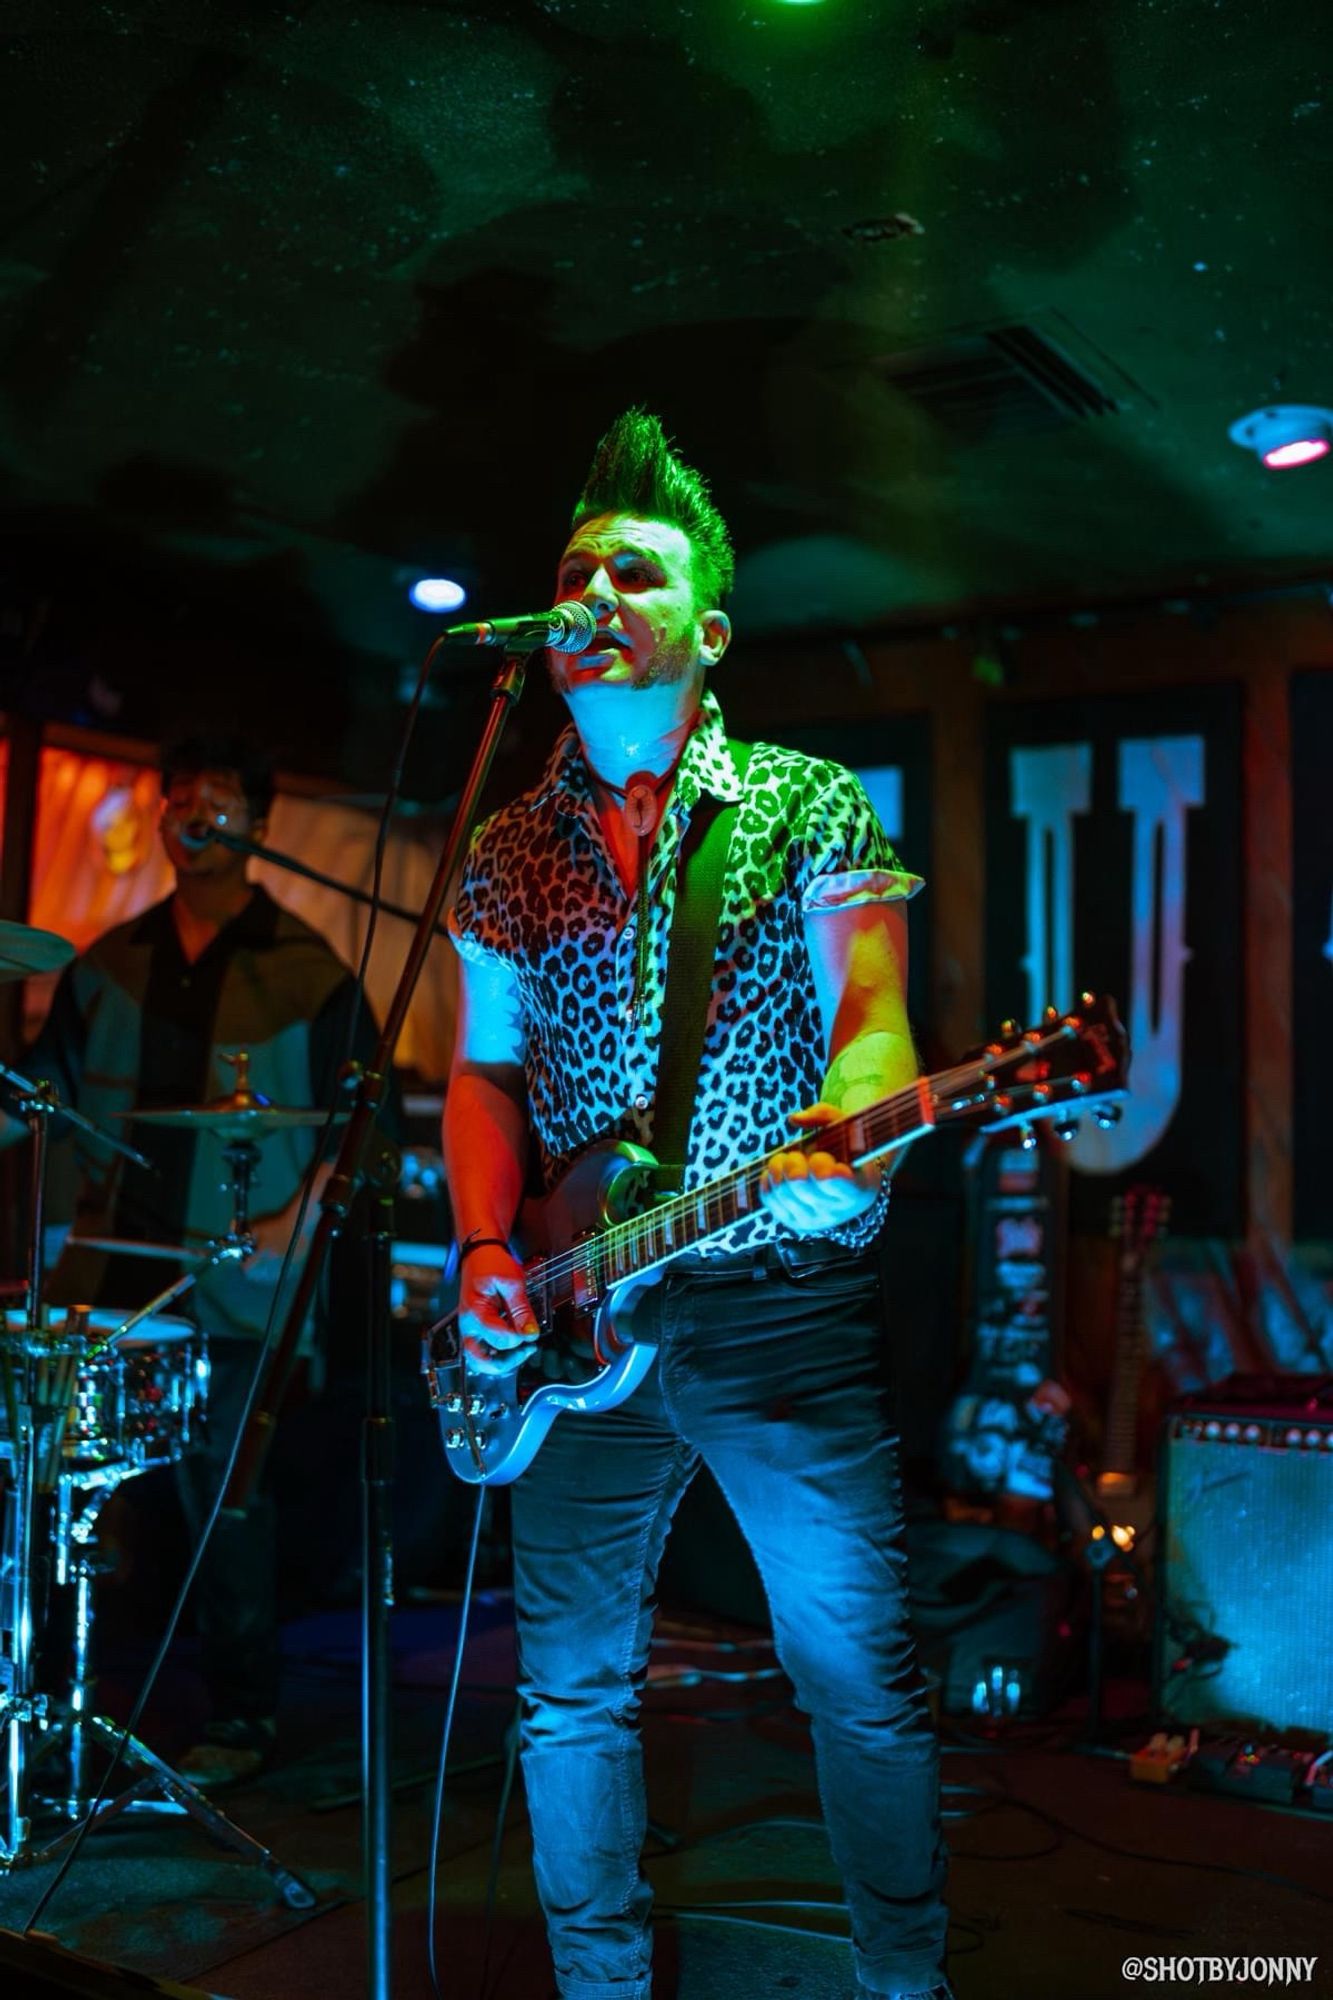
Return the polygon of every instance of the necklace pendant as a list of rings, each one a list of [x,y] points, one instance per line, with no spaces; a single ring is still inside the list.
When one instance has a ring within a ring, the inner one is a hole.
[[[623,813],[627,829],[638,839],[650,838],[656,832],[659,816],[659,798],[657,781],[644,774],[637,774],[630,778],[626,786]]]

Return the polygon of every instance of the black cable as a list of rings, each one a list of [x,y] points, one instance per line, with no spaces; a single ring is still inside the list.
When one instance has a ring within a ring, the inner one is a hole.
[[[478,1486],[477,1500],[461,1605],[454,1666],[442,1732],[437,1773],[429,1861],[427,1911],[428,1969],[435,2000],[443,2000],[438,1976],[436,1942],[437,1914],[437,1878],[448,1752],[461,1676],[474,1576],[485,1504],[489,1489],[483,1484]]]
[[[1068,1823],[1048,1811],[1010,1793],[1005,1793],[1000,1802],[1027,1813],[1067,1836],[1078,1839],[1102,1851],[1120,1858],[1143,1862],[1155,1867],[1177,1867],[1251,1880],[1286,1889],[1321,1903],[1333,1904],[1333,1896],[1272,1872],[1194,1858],[1154,1854],[1109,1842]],[[999,1859],[1008,1858],[1003,1856],[984,1856],[975,1858]]]
[[[137,1728],[171,1646],[220,1513],[261,1384],[265,1380],[277,1328],[277,1311],[338,1109],[335,1102],[318,1130],[302,1186],[297,1215],[284,1254],[270,1304],[256,1364],[221,1482],[167,1619],[167,1624],[127,1721],[110,1756],[108,1767],[50,1883],[41,1894],[24,1927],[25,1937],[34,1929],[74,1865],[106,1799],[112,1779]],[[400,737],[399,747],[378,825],[369,920],[354,983],[354,996],[349,1018],[343,1068],[350,1063],[377,921],[388,833],[438,641],[425,656]]]

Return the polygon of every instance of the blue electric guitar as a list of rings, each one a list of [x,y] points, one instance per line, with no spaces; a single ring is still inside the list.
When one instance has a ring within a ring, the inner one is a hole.
[[[587,1151],[545,1199],[525,1205],[514,1241],[541,1334],[531,1357],[509,1376],[484,1375],[472,1368],[460,1340],[456,1313],[443,1317],[425,1334],[423,1366],[451,1471],[470,1484],[503,1484],[520,1476],[561,1410],[604,1411],[626,1399],[651,1367],[656,1347],[634,1336],[635,1305],[677,1257],[710,1241],[758,1208],[767,1155],[704,1185],[661,1200],[652,1191],[653,1156],[642,1147],[623,1141]],[[1072,1137],[1075,1117],[1086,1111],[1104,1125],[1117,1120],[1128,1073],[1128,1042],[1112,1000],[1084,995],[1077,1011],[1062,1016],[1051,1008],[1040,1026],[1022,1032],[1013,1024],[954,1068],[923,1078],[832,1125],[787,1143],[807,1151],[824,1150],[856,1168],[945,1125],[963,1125],[993,1131],[1053,1117],[1058,1131]]]

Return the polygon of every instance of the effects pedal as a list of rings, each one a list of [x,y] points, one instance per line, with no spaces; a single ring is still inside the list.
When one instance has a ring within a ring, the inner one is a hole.
[[[1129,1760],[1129,1776],[1136,1782],[1165,1784],[1190,1761],[1197,1748],[1198,1732],[1193,1730],[1188,1741],[1184,1735],[1158,1732],[1140,1749],[1132,1753]]]

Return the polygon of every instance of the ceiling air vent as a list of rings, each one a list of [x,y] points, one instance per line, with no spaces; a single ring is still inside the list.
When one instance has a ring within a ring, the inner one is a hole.
[[[1029,436],[1120,411],[1131,398],[1114,396],[1072,356],[1069,347],[1026,323],[955,335],[935,345],[876,357],[875,367],[880,374],[957,437],[973,443]]]

